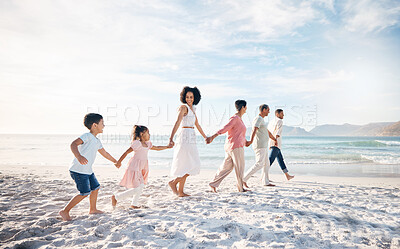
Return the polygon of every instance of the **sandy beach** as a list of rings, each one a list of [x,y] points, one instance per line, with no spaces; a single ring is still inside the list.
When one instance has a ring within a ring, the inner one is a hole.
[[[58,212],[76,192],[75,186],[70,178],[66,167],[1,165],[0,170],[0,190],[1,195],[0,210],[0,239],[2,248],[113,248],[117,247],[132,248],[400,248],[400,180],[396,178],[315,177],[298,175],[292,182],[285,181],[283,175],[270,175],[277,187],[260,187],[258,176],[248,180],[253,192],[243,193],[235,192],[235,181],[233,173],[222,183],[217,194],[211,192],[207,184],[216,172],[209,170],[203,170],[200,175],[188,178],[187,191],[193,196],[186,198],[176,198],[167,187],[168,175],[167,170],[151,170],[150,180],[140,199],[143,209],[135,210],[129,208],[129,201],[119,203],[115,210],[110,203],[110,195],[120,188],[116,185],[124,171],[113,168],[94,168],[98,179],[102,186],[99,196],[98,208],[106,212],[101,215],[88,215],[88,199],[84,201],[71,211],[73,222],[64,222],[58,216]]]

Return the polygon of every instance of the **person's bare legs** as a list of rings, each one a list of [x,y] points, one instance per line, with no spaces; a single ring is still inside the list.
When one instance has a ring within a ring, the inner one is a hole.
[[[287,172],[286,171],[285,175],[288,181],[289,180],[290,180],[294,178],[295,177],[291,175]]]
[[[113,208],[114,207],[116,207],[117,203],[117,201],[114,194],[113,196],[112,194],[111,199]]]
[[[178,191],[177,186],[178,183],[181,179],[181,177],[177,177],[176,179],[170,181],[168,184],[172,190],[175,195],[178,195]]]
[[[187,194],[183,191],[186,180],[186,178],[190,175],[186,174],[181,178],[181,180],[179,182],[178,196],[180,197],[184,197],[191,196]]]
[[[93,190],[90,195],[90,209],[89,214],[100,214],[105,213],[102,211],[97,209],[97,206],[96,208],[98,193],[99,189],[95,190]]]
[[[70,210],[78,204],[85,198],[88,196],[76,195],[76,196],[72,198],[68,204],[63,209],[59,211],[59,215],[61,216],[64,221],[68,221],[72,220],[69,214]]]

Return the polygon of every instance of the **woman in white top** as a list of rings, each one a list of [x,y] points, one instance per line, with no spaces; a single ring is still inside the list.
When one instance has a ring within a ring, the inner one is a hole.
[[[197,175],[200,171],[200,160],[196,144],[196,134],[194,130],[194,125],[205,139],[206,137],[197,119],[195,112],[195,107],[199,102],[201,98],[200,92],[197,87],[191,88],[185,85],[180,95],[180,100],[184,104],[180,106],[178,117],[170,136],[170,145],[174,145],[173,137],[181,124],[181,129],[177,139],[176,145],[174,148],[174,155],[170,175],[176,178],[168,183],[174,193],[180,197],[190,196],[183,191],[186,178],[190,175]],[[177,188],[178,183],[179,183],[179,187]]]

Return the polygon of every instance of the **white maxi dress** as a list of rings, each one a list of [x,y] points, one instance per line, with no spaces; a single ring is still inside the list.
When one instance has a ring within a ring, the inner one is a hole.
[[[174,177],[182,177],[186,174],[191,175],[195,175],[199,174],[200,170],[200,160],[196,143],[196,134],[194,129],[195,127],[196,116],[194,112],[195,110],[195,106],[193,106],[193,112],[188,105],[186,105],[188,109],[187,115],[183,117],[181,124],[180,132],[175,143],[173,159],[170,175]],[[184,127],[193,127],[191,128],[182,128]]]

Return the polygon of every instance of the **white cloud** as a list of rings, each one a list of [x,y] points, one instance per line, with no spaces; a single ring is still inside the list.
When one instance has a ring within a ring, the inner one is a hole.
[[[22,116],[28,110],[33,117],[36,112],[55,114],[51,105],[66,109],[80,108],[87,103],[166,102],[176,101],[181,88],[186,84],[199,86],[204,96],[214,103],[233,97],[250,97],[259,95],[256,82],[260,82],[273,89],[283,89],[289,93],[304,98],[313,94],[329,91],[336,82],[344,82],[352,77],[351,70],[331,68],[321,72],[316,48],[303,45],[312,39],[321,38],[316,30],[302,31],[314,26],[331,28],[333,20],[326,13],[333,14],[345,19],[346,27],[334,27],[343,30],[378,31],[398,25],[399,3],[363,1],[347,4],[343,13],[337,11],[337,4],[332,0],[297,1],[259,0],[242,1],[238,0],[190,2],[174,1],[122,1],[101,1],[13,0],[0,2],[0,83],[1,115],[11,116],[15,113]],[[55,126],[44,118],[42,122],[51,127]],[[7,128],[15,125],[11,118]],[[352,32],[342,31],[343,37]],[[350,38],[346,41],[361,42]],[[303,57],[308,66],[302,65]],[[23,103],[32,103],[26,108]],[[285,72],[280,69],[290,67]]]
[[[398,26],[400,22],[400,1],[393,1],[387,0],[383,1],[363,0],[359,1],[348,1],[344,7],[344,14],[345,28],[352,32],[366,33],[383,31],[382,30],[389,27]]]
[[[307,1],[281,1],[275,0],[269,1],[254,0],[250,1],[214,1],[210,5],[208,11],[210,11],[209,19],[202,25],[210,31],[217,32],[224,36],[222,40],[229,43],[258,42],[275,39],[287,35],[294,34],[296,29],[305,25],[321,15],[320,11],[311,3]]]
[[[328,70],[314,71],[309,71],[299,70],[295,68],[287,68],[286,70],[280,73],[268,76],[263,80],[261,85],[264,85],[267,92],[275,92],[276,96],[299,95],[299,97],[304,96],[316,95],[324,93],[337,88],[353,79],[354,77],[353,73],[342,70],[334,72]]]

